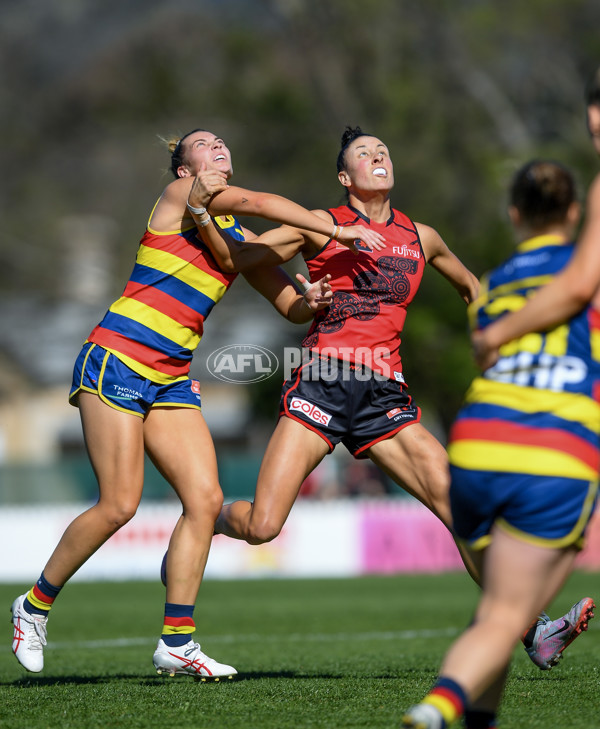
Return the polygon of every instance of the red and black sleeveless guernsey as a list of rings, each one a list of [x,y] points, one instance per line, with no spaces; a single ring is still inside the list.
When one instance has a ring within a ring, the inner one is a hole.
[[[197,227],[160,234],[148,227],[140,242],[133,271],[121,297],[111,306],[99,325],[94,328],[87,340],[105,348],[138,374],[154,382],[167,384],[187,378],[193,353],[202,338],[204,322],[215,304],[222,298],[238,274],[222,272],[209,250],[197,235]],[[213,220],[237,240],[244,240],[241,226],[235,218],[227,215]]]
[[[418,290],[426,261],[415,224],[403,213],[393,209],[389,219],[384,223],[373,222],[348,205],[328,210],[335,224],[344,226],[362,223],[385,236],[386,248],[380,251],[368,249],[362,243],[358,243],[359,251],[356,255],[336,240],[330,240],[317,255],[306,260],[312,282],[330,273],[333,296],[331,306],[317,313],[303,344],[306,348],[323,356],[336,358],[365,366],[392,379],[403,381],[401,359],[399,349],[408,306]]]

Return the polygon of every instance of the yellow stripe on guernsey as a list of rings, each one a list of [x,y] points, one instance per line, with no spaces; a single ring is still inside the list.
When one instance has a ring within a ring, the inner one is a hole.
[[[535,289],[530,292],[534,294],[536,289],[546,284],[551,280],[553,276],[545,275],[514,280],[490,290],[489,285],[489,279],[487,275],[482,278],[478,298],[468,306],[469,323],[472,330],[476,330],[478,325],[477,318],[478,312],[484,307],[487,315],[493,318],[502,314],[516,311],[524,307],[527,302],[527,297],[513,292],[531,288]]]
[[[566,453],[549,448],[481,440],[462,439],[448,444],[448,456],[453,465],[471,470],[498,471],[546,476],[553,476],[586,480],[591,480],[597,476],[596,470],[577,458]]]
[[[202,335],[182,325],[174,319],[150,306],[131,298],[122,297],[110,307],[110,311],[136,321],[143,321],[151,329],[179,345],[192,351],[198,346]],[[227,286],[219,281],[209,274],[195,267],[191,271],[189,266],[183,267],[181,259],[169,253],[148,248],[142,246],[137,258],[138,263],[153,268],[180,280],[196,290],[200,291],[217,303],[227,290]]]
[[[547,235],[542,235],[531,238],[519,244],[516,248],[517,252],[529,252],[541,248],[551,246],[562,246],[569,243],[562,236],[553,234],[545,234]]]
[[[482,277],[478,298],[468,306],[468,312],[469,320],[472,331],[478,328],[477,314],[481,308],[486,307],[486,311],[490,316],[520,309],[525,305],[527,298],[513,292],[529,289],[529,295],[534,294],[536,289],[548,283],[553,277],[552,275],[542,275],[512,280],[491,290],[489,288],[489,274]],[[519,244],[516,249],[517,253],[529,252],[542,248],[552,246],[562,246],[567,244],[563,237],[550,234],[532,238]],[[489,301],[500,297],[502,301]]]
[[[193,351],[198,345],[201,339],[201,335],[182,325],[170,317],[143,303],[129,298],[123,297],[110,307],[111,312],[127,317],[135,321],[141,321],[155,332],[167,338],[181,347]]]
[[[596,361],[600,361],[600,330],[595,329],[591,329],[590,334],[590,340],[591,354],[592,358]]]
[[[465,397],[466,404],[473,402],[490,404],[528,413],[549,412],[565,420],[580,423],[594,433],[600,433],[600,404],[583,394],[543,390],[500,382],[496,382],[480,377],[474,380]]]
[[[507,357],[523,351],[538,354],[543,348],[544,352],[558,357],[566,355],[569,342],[569,325],[565,324],[559,326],[543,335],[536,333],[525,334],[521,338],[511,341],[506,344],[501,346],[500,351],[501,356]]]
[[[541,276],[528,277],[514,280],[496,287],[488,291],[487,295],[489,299],[495,299],[501,296],[503,302],[512,302],[510,306],[505,305],[507,311],[516,309],[522,307],[526,301],[525,297],[518,295],[514,295],[514,302],[510,301],[513,297],[509,296],[512,292],[524,289],[533,290],[529,294],[535,293],[535,289],[539,288],[549,282],[554,277],[550,275],[539,275]],[[499,306],[497,302],[493,302],[488,306]],[[493,309],[489,310],[494,313]]]
[[[201,292],[217,303],[224,294],[227,287],[208,273],[188,263],[177,256],[170,253],[141,245],[135,263],[155,269],[162,273],[170,275]]]

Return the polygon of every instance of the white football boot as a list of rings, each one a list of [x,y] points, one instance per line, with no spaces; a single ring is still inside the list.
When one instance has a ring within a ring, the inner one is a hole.
[[[46,644],[47,626],[47,616],[29,613],[24,610],[23,603],[28,594],[26,593],[15,599],[11,607],[12,621],[14,629],[12,649],[18,661],[30,672],[41,672],[44,664],[43,653],[43,648]]]
[[[410,708],[407,713],[403,716],[402,723],[400,729],[445,729],[445,723],[441,714],[435,707],[429,704],[425,704],[421,703]]]
[[[231,666],[219,663],[202,652],[199,644],[191,641],[181,647],[169,647],[160,639],[153,657],[153,663],[158,674],[167,673],[171,676],[178,674],[190,675],[201,681],[218,681],[223,678],[232,679],[237,673],[236,669]]]

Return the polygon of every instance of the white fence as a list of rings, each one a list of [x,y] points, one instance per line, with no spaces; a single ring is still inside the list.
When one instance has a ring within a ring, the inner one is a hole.
[[[296,503],[280,537],[267,544],[254,546],[222,536],[214,537],[206,572],[206,578],[233,579],[263,577],[327,577],[410,572],[439,572],[463,568],[450,534],[431,513],[417,502],[401,500],[307,501]],[[73,578],[84,580],[135,580],[158,579],[160,565],[171,531],[181,511],[176,505],[141,505],[135,518],[108,541]],[[29,582],[37,579],[46,561],[68,523],[86,507],[82,503],[64,506],[14,507],[0,509],[0,531],[3,547],[0,563],[0,582]],[[588,545],[578,559],[578,566],[600,571],[600,518],[597,512],[588,534]]]

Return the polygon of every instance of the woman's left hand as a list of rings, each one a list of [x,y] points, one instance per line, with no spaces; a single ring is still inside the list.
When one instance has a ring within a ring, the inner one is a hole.
[[[333,292],[329,282],[332,276],[328,274],[312,284],[301,274],[297,273],[296,278],[304,288],[304,300],[309,309],[314,312],[318,311],[330,305],[333,297]]]
[[[228,187],[226,176],[221,172],[217,170],[208,170],[206,164],[203,162],[201,168],[195,176],[188,198],[189,205],[200,208],[208,205],[212,197],[217,193],[224,190]]]
[[[488,343],[485,330],[474,330],[471,335],[471,341],[473,357],[477,366],[483,371],[493,366],[499,360],[499,350]]]
[[[385,238],[379,233],[359,224],[351,226],[339,226],[341,231],[335,239],[345,245],[355,253],[359,252],[356,246],[356,241],[361,241],[366,244],[369,249],[380,250],[386,249]]]

